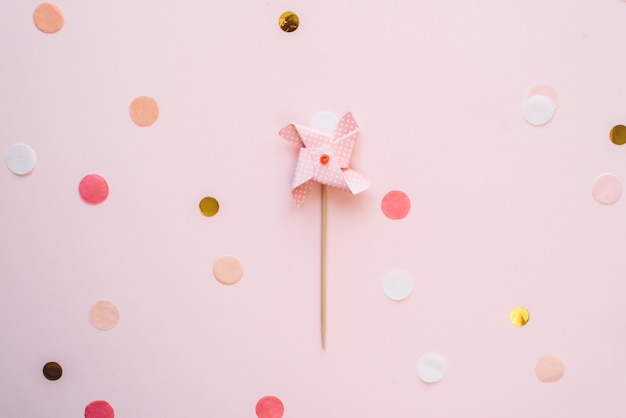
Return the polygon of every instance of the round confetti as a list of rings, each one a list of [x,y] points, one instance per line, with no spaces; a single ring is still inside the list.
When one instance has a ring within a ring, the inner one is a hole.
[[[535,373],[537,377],[540,381],[547,382],[554,382],[560,379],[564,374],[565,366],[562,360],[557,357],[553,355],[547,355],[540,358],[537,362],[535,368]]]
[[[213,268],[213,272],[216,279],[220,282],[228,285],[237,283],[243,277],[243,266],[239,259],[233,256],[223,256],[216,261]]]
[[[284,406],[281,400],[274,396],[265,396],[258,400],[256,407],[256,413],[259,418],[282,418],[284,413]]]
[[[49,362],[44,365],[43,370],[43,374],[46,379],[53,381],[60,379],[62,375],[62,368],[60,364],[56,362]]]
[[[51,34],[59,31],[63,27],[64,21],[64,16],[60,7],[53,3],[46,2],[38,5],[33,12],[33,18],[35,26],[42,32]]]
[[[613,143],[617,145],[622,145],[626,143],[626,126],[622,125],[616,125],[611,129],[610,134],[610,138]]]
[[[559,99],[555,89],[553,87],[546,85],[539,85],[532,88],[528,95],[529,97],[535,95],[542,95],[550,99],[557,109],[559,105]]]
[[[401,219],[407,216],[410,210],[411,204],[409,197],[404,193],[400,191],[389,191],[383,198],[381,204],[381,208],[384,215],[390,219],[396,220]]]
[[[622,185],[619,178],[610,174],[606,174],[596,178],[592,186],[592,193],[597,202],[606,205],[614,204],[618,201],[622,193]]]
[[[543,95],[534,95],[527,98],[523,106],[523,114],[526,121],[533,125],[538,126],[546,124],[553,118],[555,110],[555,104],[547,97]]]
[[[87,203],[96,205],[102,203],[108,197],[109,189],[107,181],[101,176],[97,174],[90,174],[83,177],[79,185],[79,193],[82,199]]]
[[[107,402],[103,400],[97,400],[90,403],[86,406],[84,414],[85,418],[114,418],[114,410],[111,405]]]
[[[17,175],[25,175],[29,173],[34,169],[36,162],[36,157],[32,148],[25,144],[13,144],[6,152],[4,157],[6,165],[11,172]]]
[[[279,18],[278,23],[281,29],[285,32],[292,32],[296,30],[299,26],[299,18],[294,12],[288,11],[281,14]]]
[[[211,197],[205,197],[199,202],[199,207],[201,212],[204,216],[211,217],[217,214],[219,210],[219,202],[215,198]]]
[[[142,96],[132,100],[130,107],[130,116],[135,123],[140,126],[150,126],[156,121],[159,115],[159,110],[158,105],[152,97]]]
[[[109,330],[113,328],[118,324],[120,317],[119,309],[116,304],[111,301],[106,300],[102,300],[95,303],[90,310],[89,317],[91,322],[95,328],[102,330]]]
[[[529,311],[524,307],[519,306],[512,309],[510,313],[510,317],[509,318],[511,323],[515,326],[520,327],[526,325],[529,320],[530,316]]]
[[[395,269],[386,274],[383,281],[383,288],[384,292],[390,299],[398,301],[406,299],[411,293],[413,289],[413,279],[411,275],[408,271],[401,269]]]
[[[417,372],[420,379],[427,383],[432,383],[439,382],[445,375],[447,367],[445,358],[441,354],[432,352],[423,354],[418,361],[417,366]]]
[[[328,111],[322,111],[315,114],[311,117],[310,123],[310,127],[315,130],[324,133],[333,134],[340,120],[337,115],[332,112]]]

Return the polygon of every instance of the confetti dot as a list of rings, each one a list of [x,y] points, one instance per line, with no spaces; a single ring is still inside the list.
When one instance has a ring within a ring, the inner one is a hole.
[[[523,106],[523,111],[524,117],[528,123],[537,126],[543,125],[549,122],[553,118],[555,110],[555,104],[547,97],[543,95],[533,95],[526,99]]]
[[[90,310],[89,317],[91,322],[95,328],[102,330],[109,330],[113,328],[118,324],[120,317],[119,309],[116,304],[111,301],[106,300],[102,300],[95,303]]]
[[[611,129],[610,134],[610,138],[613,143],[617,145],[622,145],[626,143],[626,126],[622,125],[616,125]]]
[[[408,271],[401,269],[395,269],[386,274],[383,281],[383,288],[384,292],[390,299],[398,301],[406,299],[411,293],[413,289],[413,279],[411,275]]]
[[[211,217],[217,214],[219,210],[219,202],[215,198],[211,197],[205,197],[199,202],[199,207],[201,212],[204,216]]]
[[[606,174],[596,178],[592,186],[592,193],[597,202],[606,205],[614,204],[618,201],[622,193],[622,185],[619,178],[610,174]]]
[[[97,400],[90,403],[86,406],[84,414],[85,418],[114,418],[114,410],[112,406],[107,402],[103,400]]]
[[[279,18],[278,23],[281,29],[285,32],[292,32],[296,30],[299,26],[299,18],[294,12],[288,11],[281,14]]]
[[[159,115],[159,106],[153,98],[145,96],[141,96],[133,100],[130,105],[130,116],[135,123],[140,126],[150,126],[156,121]]]
[[[310,127],[315,130],[321,132],[329,134],[333,134],[340,120],[337,115],[332,112],[328,111],[322,111],[318,112],[311,117],[310,123]]]
[[[43,374],[46,379],[53,381],[60,379],[62,375],[62,368],[60,364],[56,362],[49,362],[44,365],[43,370]]]
[[[79,185],[79,193],[82,199],[87,203],[96,205],[102,203],[108,197],[109,189],[107,181],[101,176],[97,174],[90,174],[85,176],[84,176]]]
[[[553,355],[547,355],[540,358],[537,362],[535,368],[535,373],[537,377],[540,381],[547,382],[554,382],[562,378],[564,374],[565,368],[563,361],[559,358]]]
[[[36,157],[32,148],[25,144],[15,144],[9,147],[4,156],[6,165],[11,172],[17,175],[25,175],[29,173],[34,169],[36,162]]]
[[[529,311],[524,307],[519,306],[512,309],[510,313],[510,317],[509,318],[511,323],[515,326],[520,327],[526,325],[529,320],[530,316]]]
[[[243,266],[239,259],[233,256],[223,256],[216,261],[213,268],[213,272],[216,279],[220,282],[228,285],[237,283],[243,277]]]
[[[63,27],[64,21],[64,16],[60,7],[53,3],[46,2],[38,5],[33,12],[33,18],[35,26],[42,32],[50,34],[58,32]]]
[[[447,367],[446,360],[441,354],[432,352],[423,354],[419,359],[417,365],[417,372],[420,379],[427,383],[433,383],[441,381],[446,373]]]
[[[384,215],[390,219],[396,220],[401,219],[407,216],[410,210],[411,204],[409,197],[404,193],[400,191],[389,191],[383,198],[381,204],[381,208]]]
[[[554,105],[555,108],[558,108],[559,104],[559,99],[555,89],[553,87],[546,85],[539,85],[532,88],[529,93],[528,97],[536,95],[541,95],[546,97],[550,99]]]
[[[259,418],[282,418],[284,413],[284,406],[281,400],[274,396],[265,396],[258,400],[256,407],[256,413]]]

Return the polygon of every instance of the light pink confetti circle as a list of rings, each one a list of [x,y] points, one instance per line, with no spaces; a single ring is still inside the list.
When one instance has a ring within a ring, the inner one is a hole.
[[[89,174],[84,176],[79,185],[79,193],[82,199],[87,203],[95,205],[102,203],[108,197],[109,189],[107,181],[101,176],[97,174]]]
[[[540,358],[537,362],[535,368],[535,373],[538,379],[543,382],[553,382],[557,381],[562,378],[564,374],[565,368],[564,362],[559,358],[553,355],[547,355]]]
[[[243,266],[240,260],[233,256],[223,256],[217,260],[214,264],[213,270],[214,276],[220,283],[229,285],[237,283],[243,276],[244,271]]]
[[[259,418],[282,418],[284,413],[284,406],[281,400],[274,396],[265,396],[258,400],[256,407],[256,413]]]
[[[97,400],[90,403],[86,406],[84,414],[85,418],[114,418],[114,410],[112,406],[107,402],[103,400]]]
[[[411,203],[409,197],[404,192],[395,190],[387,193],[383,198],[381,204],[381,208],[384,215],[388,218],[394,220],[402,219],[408,215],[411,207]]]
[[[610,205],[615,203],[620,199],[622,192],[622,184],[619,178],[611,174],[605,174],[596,178],[592,186],[592,194],[596,201],[605,205]]]
[[[91,322],[95,328],[102,330],[109,330],[113,328],[118,324],[120,317],[119,309],[116,304],[111,301],[106,300],[102,300],[95,303],[90,310],[89,317]]]

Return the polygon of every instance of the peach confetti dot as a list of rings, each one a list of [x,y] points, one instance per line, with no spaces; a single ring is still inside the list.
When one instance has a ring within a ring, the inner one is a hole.
[[[140,126],[150,126],[156,121],[159,115],[159,108],[157,102],[153,98],[146,96],[140,96],[133,100],[130,105],[130,116],[135,123]]]
[[[205,197],[200,201],[199,206],[201,212],[204,216],[211,217],[217,214],[219,210],[219,202],[214,198],[209,196]]]
[[[404,193],[400,191],[390,191],[382,198],[381,207],[382,211],[387,218],[395,220],[401,219],[407,216],[410,210],[411,204],[409,197]]]
[[[564,374],[565,366],[562,360],[557,357],[553,355],[547,355],[540,358],[537,362],[535,368],[535,373],[538,379],[544,382],[554,382],[562,378]]]
[[[58,32],[64,26],[64,16],[61,8],[53,3],[45,2],[38,5],[33,12],[33,18],[35,26],[42,32],[50,34]]]
[[[113,328],[118,324],[120,317],[119,309],[116,304],[111,301],[106,300],[102,300],[95,303],[90,310],[89,317],[91,322],[95,328],[102,330],[109,330]]]
[[[240,260],[233,256],[223,256],[214,263],[213,272],[216,279],[220,282],[228,285],[237,283],[243,277],[243,266]]]
[[[259,418],[282,418],[284,413],[284,406],[281,400],[274,396],[265,396],[258,400],[256,407],[256,413]]]
[[[622,184],[619,178],[610,174],[606,174],[596,178],[592,186],[592,193],[594,198],[600,203],[606,205],[610,205],[616,203],[622,195]]]
[[[114,418],[114,410],[111,405],[107,402],[103,400],[97,400],[90,403],[86,406],[84,414],[85,418]]]
[[[90,174],[85,176],[84,176],[79,185],[79,193],[82,199],[87,203],[95,205],[103,202],[108,197],[109,189],[107,181],[101,176],[97,174]]]

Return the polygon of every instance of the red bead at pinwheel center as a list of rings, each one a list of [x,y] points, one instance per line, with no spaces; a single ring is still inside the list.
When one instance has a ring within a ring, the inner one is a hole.
[[[321,165],[322,164],[326,164],[328,163],[330,159],[329,155],[325,154],[322,154],[320,158]]]

